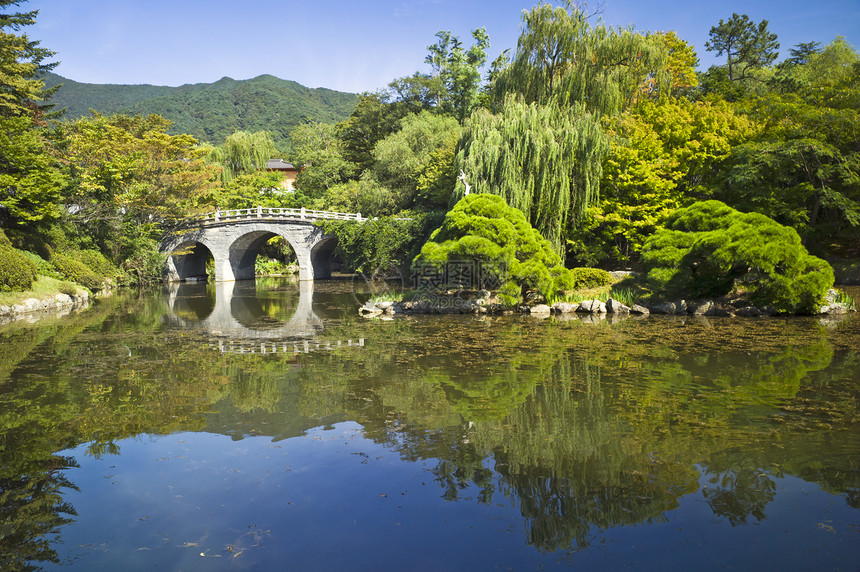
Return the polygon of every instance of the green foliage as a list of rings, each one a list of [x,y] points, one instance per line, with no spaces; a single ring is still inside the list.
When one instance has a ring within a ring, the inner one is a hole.
[[[37,275],[45,276],[57,279],[61,279],[62,277],[57,271],[55,267],[49,262],[37,254],[27,251],[18,251],[25,256],[35,267]]]
[[[121,249],[118,258],[121,262],[123,274],[120,278],[124,284],[143,286],[154,284],[162,280],[162,274],[165,267],[166,255],[159,250],[159,241],[162,232],[159,225],[149,222],[142,224],[131,218],[126,218],[123,222],[123,230],[121,234]]]
[[[719,171],[730,155],[733,148],[755,136],[760,129],[759,124],[735,110],[727,102],[691,102],[684,99],[664,98],[658,101],[645,100],[629,111],[606,122],[614,142],[604,161],[600,202],[588,210],[582,225],[572,232],[568,248],[569,255],[582,263],[591,265],[606,259],[627,262],[637,262],[644,241],[660,227],[662,217],[689,202],[695,197],[709,197],[713,192]]]
[[[6,0],[0,3],[0,7],[3,11],[0,15],[0,118],[17,117],[29,117],[34,115],[34,110],[41,111],[37,103],[51,93],[45,90],[43,82],[39,76],[55,67],[57,63],[43,63],[45,59],[52,57],[55,53],[39,46],[39,41],[33,41],[25,34],[12,33],[18,32],[21,28],[35,24],[38,11],[22,12],[6,12],[7,8],[19,5],[21,0]]]
[[[459,125],[454,118],[425,112],[408,115],[400,122],[400,129],[379,142],[373,150],[374,163],[373,170],[377,181],[397,194],[397,210],[409,208],[419,201],[416,192],[423,177],[423,196],[427,199],[440,198],[445,192],[437,186],[448,182],[453,183],[453,157],[460,131]],[[447,196],[444,201],[420,205],[425,207],[436,208],[447,206]],[[427,172],[432,169],[448,171],[441,173]],[[450,184],[449,193],[454,187]]]
[[[589,289],[598,288],[612,284],[613,280],[609,273],[602,269],[594,268],[581,267],[569,269],[572,277],[573,287],[568,289]]]
[[[348,162],[355,165],[357,171],[364,171],[370,169],[373,164],[372,152],[377,143],[398,129],[401,120],[408,112],[408,107],[401,102],[393,103],[389,102],[389,94],[382,93],[364,93],[359,96],[357,105],[349,118],[337,124],[337,137],[341,144],[343,158]]]
[[[399,268],[402,273],[408,274],[409,266],[430,233],[439,223],[439,215],[435,213],[403,213],[411,215],[409,219],[386,217],[368,220],[360,223],[349,221],[326,221],[321,224],[326,233],[333,233],[339,238],[335,254],[341,257],[346,267],[350,270],[374,275],[379,269],[386,270],[393,266]]]
[[[311,196],[318,196],[334,185],[345,182],[355,171],[355,165],[343,158],[343,145],[337,137],[337,125],[318,122],[308,122],[295,127],[291,133],[296,163],[304,166],[296,182],[296,188]]]
[[[516,54],[511,65],[497,74],[493,88],[497,105],[504,102],[504,93],[518,93],[528,102],[544,104],[554,101],[563,107],[582,103],[592,114],[617,114],[634,101],[647,83],[650,91],[661,92],[668,88],[670,79],[665,60],[667,45],[661,37],[640,35],[628,29],[607,28],[601,24],[593,27],[588,23],[589,15],[577,7],[554,7],[542,2],[531,9],[523,12],[523,23]]]
[[[45,222],[55,219],[59,216],[60,191],[66,182],[55,155],[45,137],[44,129],[35,124],[31,117],[0,117],[0,220],[5,224],[20,224]]]
[[[389,216],[395,213],[398,202],[394,192],[380,184],[371,173],[366,172],[359,180],[352,180],[332,186],[326,192],[321,201],[322,208],[340,212],[351,212],[360,213],[364,216],[373,217],[380,217]]]
[[[0,243],[0,291],[25,291],[30,289],[36,277],[36,265],[22,252],[14,248],[8,244]]]
[[[52,98],[58,107],[67,109],[67,117],[72,120],[88,116],[91,109],[103,114],[159,115],[173,122],[169,134],[177,135],[185,133],[214,145],[221,145],[235,131],[269,131],[276,145],[283,147],[288,145],[290,131],[306,121],[337,122],[347,118],[356,105],[356,95],[322,88],[310,89],[293,82],[266,75],[239,81],[226,77],[214,83],[166,87],[146,85],[104,85],[80,83],[50,73],[44,78],[47,86],[61,86]]]
[[[54,252],[52,256],[51,261],[64,278],[80,284],[94,292],[100,291],[105,285],[106,276],[100,274],[89,267],[81,259],[81,251],[69,251],[65,252]]]
[[[785,73],[798,81],[792,93],[772,93],[744,104],[747,113],[765,126],[759,136],[733,148],[717,197],[731,204],[742,206],[772,216],[780,222],[791,226],[819,250],[832,250],[834,243],[845,245],[856,244],[860,234],[860,91],[860,56],[838,39],[823,51],[809,56],[808,63],[794,66]]]
[[[107,278],[114,279],[118,276],[119,272],[117,268],[109,261],[105,257],[101,252],[94,250],[81,250],[74,253],[75,258],[82,262],[96,273]]]
[[[713,297],[728,294],[737,283],[741,283],[753,303],[772,306],[783,312],[814,312],[834,282],[833,271],[827,263],[807,253],[797,232],[757,213],[741,213],[713,199],[677,211],[668,219],[666,227],[647,240],[643,252],[643,260],[649,267],[648,279],[660,293],[669,296]]]
[[[147,220],[149,214],[164,216],[172,215],[178,207],[192,211],[204,200],[214,183],[214,170],[203,161],[206,151],[199,148],[195,139],[188,135],[171,136],[166,133],[171,123],[160,116],[97,115],[65,125],[67,140],[67,159],[71,163],[74,176],[74,199],[80,219],[88,217],[116,219],[121,208]]]
[[[584,215],[587,207],[597,199],[602,159],[609,148],[608,139],[598,121],[580,105],[562,107],[552,103],[546,105],[528,104],[510,95],[505,101],[500,113],[495,115],[479,109],[466,123],[457,149],[456,168],[463,171],[474,192],[500,195],[513,207],[522,211],[528,220],[552,245],[557,252],[562,252],[570,225]],[[462,197],[463,187],[459,184],[453,198]]]
[[[709,33],[710,38],[705,44],[707,50],[716,52],[717,56],[726,55],[726,66],[727,78],[730,82],[744,80],[751,77],[751,72],[769,65],[777,58],[779,45],[776,34],[770,33],[767,28],[768,20],[763,20],[757,25],[745,14],[740,16],[734,12],[732,17],[727,21],[720,20],[718,25],[712,27]]]
[[[293,208],[310,207],[312,200],[300,190],[289,192],[281,187],[282,179],[281,173],[273,172],[257,171],[239,175],[218,187],[212,189],[208,201],[223,210],[251,208],[258,206],[280,208]]]
[[[243,131],[238,131],[228,136],[222,146],[213,149],[210,159],[222,166],[221,179],[225,183],[230,181],[238,175],[263,170],[268,160],[275,157],[276,149],[270,133],[266,131],[251,132]]]
[[[501,196],[487,194],[470,194],[459,201],[446,215],[441,227],[434,232],[422,248],[416,262],[440,267],[450,261],[474,261],[494,265],[502,269],[504,274],[500,292],[511,304],[522,300],[526,290],[532,289],[537,290],[546,297],[570,287],[573,281],[569,271],[562,266],[560,258],[545,238],[531,226],[522,211],[507,205]]]

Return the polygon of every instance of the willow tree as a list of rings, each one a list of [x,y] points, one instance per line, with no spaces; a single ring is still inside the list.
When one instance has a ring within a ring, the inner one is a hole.
[[[542,3],[523,13],[523,28],[512,64],[496,76],[493,89],[497,102],[503,100],[504,94],[514,92],[522,95],[527,102],[547,103],[554,99],[563,104],[584,103],[591,112],[601,114],[615,114],[635,100],[646,85],[665,90],[668,78],[665,67],[666,46],[662,38],[637,33],[629,29],[608,28],[602,25],[590,26],[588,15],[576,7],[556,7]]]
[[[505,99],[499,114],[492,114],[485,110],[476,111],[465,124],[458,147],[456,170],[465,172],[467,181],[475,192],[495,194],[503,197],[509,205],[521,209],[529,221],[553,246],[558,253],[562,253],[570,224],[584,213],[587,206],[597,198],[602,159],[609,147],[609,141],[595,116],[587,111],[584,105],[562,106],[552,101],[546,105],[524,102],[522,98],[510,96]],[[460,188],[453,199],[459,199],[465,189]]]
[[[226,183],[231,181],[235,176],[245,173],[250,173],[264,169],[267,161],[275,156],[276,148],[270,133],[266,131],[251,132],[243,131],[237,131],[226,138],[223,146],[215,148],[211,154],[211,159],[221,164],[223,168],[221,175],[222,181]]]

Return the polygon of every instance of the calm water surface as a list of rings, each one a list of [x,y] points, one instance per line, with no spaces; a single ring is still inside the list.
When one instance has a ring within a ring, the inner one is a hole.
[[[0,565],[1,569],[224,570],[521,570],[566,568],[658,570],[859,570],[860,559],[860,317],[820,318],[561,320],[524,317],[424,316],[384,321],[359,319],[355,309],[366,297],[346,281],[319,282],[309,288],[271,279],[255,283],[188,285],[101,300],[90,310],[66,317],[0,327]]]

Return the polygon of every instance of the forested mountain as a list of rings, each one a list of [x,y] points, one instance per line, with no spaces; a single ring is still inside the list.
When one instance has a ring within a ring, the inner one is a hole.
[[[103,114],[123,113],[132,114],[158,114],[173,122],[171,133],[186,133],[216,145],[221,144],[227,136],[237,131],[269,131],[277,144],[285,144],[293,127],[307,121],[334,122],[345,120],[356,106],[357,95],[320,88],[311,89],[292,81],[283,80],[270,75],[264,75],[248,80],[236,80],[226,77],[209,84],[189,84],[177,87],[145,85],[120,85],[79,83],[48,72],[45,76],[46,87],[61,86],[51,99],[58,109],[66,109],[64,119],[75,119],[89,115],[90,108]]]

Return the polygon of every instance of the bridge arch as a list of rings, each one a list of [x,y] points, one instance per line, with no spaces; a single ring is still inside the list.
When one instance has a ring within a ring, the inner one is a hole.
[[[326,278],[331,276],[330,261],[332,252],[336,245],[336,237],[325,232],[313,222],[319,219],[354,220],[359,222],[366,220],[357,214],[256,207],[258,208],[211,213],[173,233],[162,241],[161,250],[169,255],[164,275],[167,281],[182,281],[205,272],[206,248],[215,260],[215,282],[253,279],[256,257],[263,244],[276,235],[282,236],[292,247],[298,261],[300,281],[309,281],[315,278]]]
[[[211,247],[204,242],[190,238],[172,247],[167,260],[167,274],[174,277],[174,280],[186,281],[199,280],[205,280],[207,276],[207,264],[210,258],[215,258]]]

